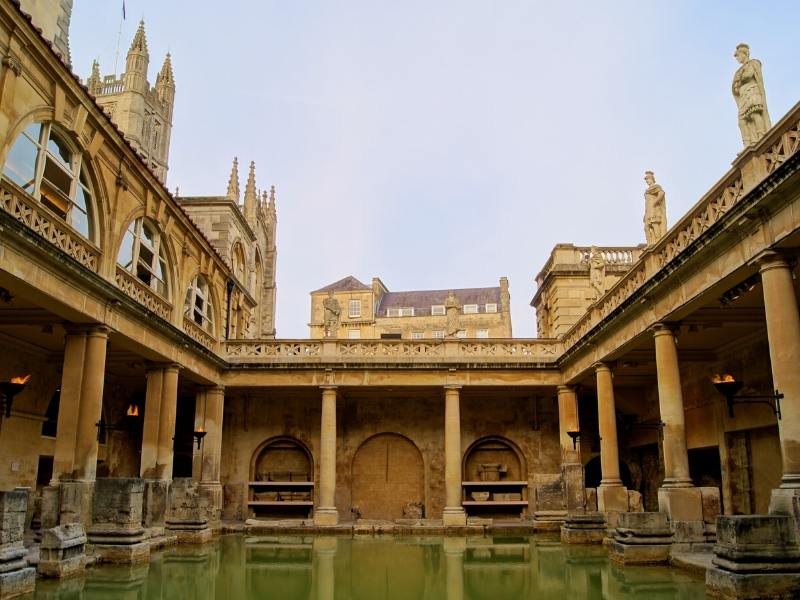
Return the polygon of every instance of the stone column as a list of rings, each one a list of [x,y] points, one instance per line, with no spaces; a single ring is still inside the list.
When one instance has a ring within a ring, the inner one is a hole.
[[[193,467],[193,477],[200,482],[201,493],[208,497],[208,504],[211,508],[209,520],[213,522],[219,520],[222,507],[222,487],[220,481],[220,473],[222,442],[222,435],[224,400],[224,387],[214,386],[200,391],[197,395],[195,410],[195,429],[202,428],[206,433],[199,450],[195,447],[195,451]]]
[[[73,479],[75,467],[74,463],[81,390],[84,367],[84,358],[86,346],[86,335],[85,330],[68,329],[68,333],[65,337],[65,343],[56,440],[55,444],[52,479],[50,485],[58,485],[60,478]]]
[[[600,441],[601,467],[602,478],[600,486],[597,491],[598,505],[598,510],[602,512],[624,512],[628,510],[627,491],[622,484],[620,476],[618,445],[614,394],[611,369],[607,364],[598,362],[595,366],[598,404],[598,414]]]
[[[445,526],[466,526],[466,515],[461,503],[462,493],[462,477],[461,460],[462,456],[461,443],[460,408],[460,385],[445,385],[445,421],[444,425],[445,449],[445,507],[443,513],[443,522]]]
[[[314,516],[315,525],[326,526],[332,526],[338,524],[338,513],[335,503],[336,463],[336,404],[337,386],[331,385],[321,386],[322,392],[321,423],[319,461],[319,497]]]
[[[579,426],[577,396],[573,387],[569,386],[558,386],[558,398],[559,424],[561,453],[561,475],[564,486],[565,502],[567,513],[571,514],[584,511],[586,503],[585,494],[584,476],[579,439],[574,443],[567,431],[579,431]]]
[[[663,424],[663,450],[665,470],[665,478],[658,494],[659,510],[668,514],[671,521],[703,521],[701,491],[693,486],[690,475],[685,427],[685,418],[676,341],[673,331],[665,324],[657,324],[653,327],[656,361],[660,417]]]
[[[155,479],[158,449],[159,424],[164,370],[162,366],[151,365],[148,369],[146,375],[147,382],[143,424],[142,443],[140,465],[140,476],[145,479]]]
[[[177,401],[178,373],[180,367],[176,364],[170,364],[164,368],[161,400],[160,404],[156,472],[156,478],[166,480],[172,480],[173,455]]]
[[[578,439],[574,446],[572,438],[566,433],[569,431],[579,431],[577,396],[573,387],[569,386],[558,386],[557,390],[558,396],[559,428],[560,434],[561,460],[562,464],[581,464],[580,443],[580,439]]]
[[[83,481],[95,481],[98,446],[97,437],[98,432],[97,424],[101,417],[105,371],[106,352],[109,328],[101,326],[90,329],[86,335],[86,340],[79,412],[75,453],[75,479]]]
[[[769,509],[771,513],[794,514],[793,499],[800,496],[800,367],[800,318],[790,264],[780,255],[769,251],[760,261],[760,271],[763,291],[773,384],[778,391],[785,395],[781,405],[782,418],[778,422],[783,470],[781,487],[773,491]]]
[[[30,567],[27,559],[28,551],[25,547],[23,542],[27,504],[27,492],[20,490],[0,492],[0,599],[12,598],[33,593],[35,588],[35,568]]]

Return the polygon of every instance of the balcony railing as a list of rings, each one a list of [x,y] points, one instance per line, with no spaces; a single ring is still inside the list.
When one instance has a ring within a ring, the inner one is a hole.
[[[127,295],[160,317],[168,321],[171,320],[172,307],[169,302],[126,270],[117,265],[115,281],[118,287]]]
[[[11,184],[4,180],[0,180],[0,208],[24,224],[43,238],[92,271],[97,272],[99,263],[100,249],[72,228],[65,222],[27,194],[19,191]]]
[[[253,363],[257,362],[284,363],[428,363],[470,363],[478,360],[490,363],[552,363],[560,353],[560,343],[550,340],[517,340],[507,339],[485,340],[454,339],[450,340],[359,340],[238,340],[227,342],[225,346],[227,359],[234,363]]]
[[[184,332],[197,342],[209,349],[213,349],[215,345],[215,340],[213,336],[199,325],[191,318],[185,315],[184,314],[183,324]]]

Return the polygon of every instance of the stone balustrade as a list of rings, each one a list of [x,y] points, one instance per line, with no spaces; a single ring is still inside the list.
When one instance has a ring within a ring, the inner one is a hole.
[[[64,220],[57,216],[29,195],[18,190],[14,185],[3,179],[0,183],[0,208],[7,213],[24,224],[33,231],[90,270],[98,272],[101,250],[68,225]]]
[[[552,340],[524,339],[498,339],[488,340],[459,339],[455,340],[284,340],[237,340],[225,344],[226,359],[234,363],[254,363],[269,359],[274,363],[301,363],[305,364],[346,363],[370,364],[379,363],[468,363],[477,361],[504,364],[554,363],[561,351],[561,344]]]
[[[183,323],[184,332],[197,342],[209,349],[213,349],[215,346],[215,338],[192,319],[187,316],[184,316]]]
[[[117,285],[123,292],[142,305],[160,317],[168,321],[171,320],[172,307],[169,302],[143,283],[133,275],[118,265],[116,269],[116,275],[115,280]]]

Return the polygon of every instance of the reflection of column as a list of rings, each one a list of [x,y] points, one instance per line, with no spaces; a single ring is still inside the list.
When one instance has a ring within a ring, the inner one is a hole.
[[[140,468],[140,477],[148,479],[156,478],[156,469],[158,449],[159,421],[164,369],[160,367],[151,366],[146,374],[147,381],[144,414]]]
[[[75,454],[75,479],[86,481],[95,481],[98,446],[97,437],[97,422],[101,419],[105,370],[106,352],[109,329],[103,326],[90,329],[86,335],[83,376],[82,380]]]
[[[337,539],[334,537],[320,537],[313,540],[313,563],[316,593],[315,596],[316,600],[333,600],[335,597],[335,584],[334,561],[337,549]]]
[[[81,391],[83,374],[86,339],[85,331],[78,331],[68,330],[65,340],[65,347],[62,371],[62,376],[56,437],[51,485],[57,485],[61,478],[69,479],[73,478],[75,452]]]
[[[460,403],[459,392],[461,385],[445,385],[445,506],[443,514],[443,522],[445,526],[449,525],[462,526],[466,525],[466,516],[461,503],[462,489],[461,448]]]
[[[220,481],[220,473],[222,442],[222,434],[224,399],[224,388],[220,386],[214,386],[198,392],[196,400],[195,419],[195,429],[202,428],[206,433],[199,450],[195,449],[193,469],[193,478],[200,480],[203,492],[209,495],[212,512],[209,516],[210,520],[215,521],[219,520],[222,504],[222,487]]]
[[[780,489],[773,491],[769,509],[771,513],[792,513],[791,497],[800,493],[800,415],[800,320],[797,301],[794,289],[791,267],[783,257],[770,251],[761,259],[760,270],[763,292],[773,384],[786,398],[781,404],[782,416],[778,423],[782,457],[783,473]]]
[[[574,388],[570,386],[558,386],[558,401],[559,423],[561,454],[561,460],[562,464],[566,464],[581,463],[580,444],[580,440],[577,440],[574,445],[572,438],[566,433],[569,431],[579,431],[577,397]]]
[[[319,499],[314,515],[315,525],[336,525],[338,521],[338,514],[335,504],[336,460],[336,403],[337,387],[332,385],[324,385],[322,389],[321,425],[319,459],[320,466],[319,471]]]
[[[600,441],[601,467],[602,478],[597,493],[599,510],[604,512],[611,511],[627,511],[627,491],[622,485],[620,474],[614,391],[610,367],[604,363],[595,364],[598,406],[598,414]]]
[[[684,410],[676,342],[673,332],[666,325],[658,324],[653,328],[656,360],[660,417],[663,424],[663,448],[665,471],[664,487],[684,487],[692,485],[689,469]]]
[[[172,480],[173,455],[177,401],[178,375],[179,365],[170,364],[164,368],[161,399],[159,416],[158,442],[156,472],[156,478],[164,480]]]
[[[446,537],[442,539],[446,562],[446,596],[447,600],[463,600],[464,596],[463,567],[463,559],[466,548],[466,539],[459,537]]]

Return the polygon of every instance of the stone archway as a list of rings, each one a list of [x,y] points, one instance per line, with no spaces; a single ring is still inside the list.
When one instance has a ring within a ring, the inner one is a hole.
[[[424,504],[424,466],[420,451],[410,440],[400,435],[391,433],[382,433],[367,439],[357,450],[352,462],[352,506],[360,511],[361,517],[367,519],[397,519],[403,517],[403,509],[409,502],[419,502]]]

